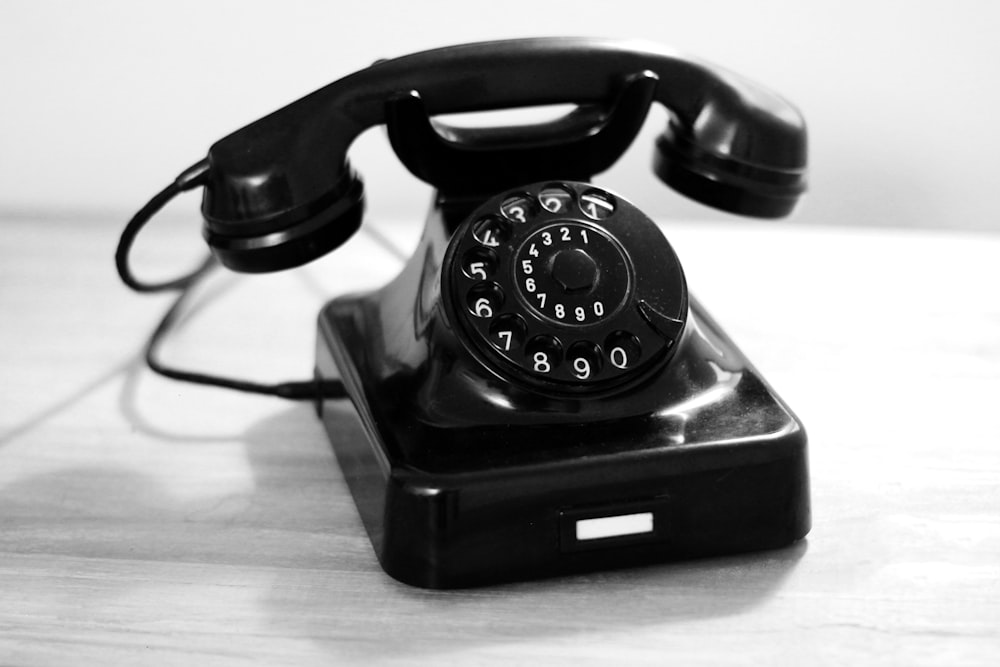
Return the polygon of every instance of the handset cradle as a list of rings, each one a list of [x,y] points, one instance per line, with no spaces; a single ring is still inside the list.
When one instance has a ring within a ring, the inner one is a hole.
[[[442,196],[452,198],[471,197],[481,200],[501,190],[530,182],[556,178],[585,181],[611,167],[630,146],[645,121],[658,81],[653,73],[646,71],[622,78],[620,89],[609,105],[597,105],[581,108],[557,120],[533,126],[474,129],[447,127],[432,120],[418,90],[412,90],[387,102],[386,127],[391,145],[403,164],[418,178],[435,186]]]

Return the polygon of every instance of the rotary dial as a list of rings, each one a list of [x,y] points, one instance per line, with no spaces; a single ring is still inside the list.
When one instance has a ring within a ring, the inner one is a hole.
[[[464,335],[484,361],[517,378],[558,389],[582,391],[616,386],[667,360],[682,331],[687,313],[687,297],[683,274],[672,249],[655,224],[633,206],[610,192],[582,183],[542,183],[493,198],[478,209],[456,233],[445,262],[445,298]]]

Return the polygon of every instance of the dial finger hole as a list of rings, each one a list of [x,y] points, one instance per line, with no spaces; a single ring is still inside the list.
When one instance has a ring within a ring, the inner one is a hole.
[[[579,380],[590,380],[600,372],[602,364],[601,352],[597,345],[589,341],[579,341],[571,345],[567,353],[567,362],[570,366],[572,374]]]
[[[491,248],[495,248],[506,242],[509,239],[510,233],[509,223],[495,216],[487,216],[477,221],[473,227],[473,235],[476,240],[484,246]]]
[[[500,316],[490,327],[490,343],[500,351],[508,352],[519,349],[523,345],[527,330],[526,322],[518,315],[509,313]]]
[[[566,189],[560,186],[548,186],[539,191],[539,202],[542,208],[551,213],[564,213],[568,211],[573,199],[572,194]]]
[[[562,360],[562,345],[557,338],[547,335],[540,335],[531,339],[525,349],[525,360],[530,370],[542,374],[548,374],[554,371],[560,364]]]
[[[504,295],[502,289],[497,283],[478,283],[467,293],[467,305],[470,312],[475,316],[486,320],[495,316],[504,302]]]
[[[606,219],[614,213],[615,209],[615,203],[610,194],[595,189],[591,189],[583,193],[580,198],[580,207],[583,213],[588,217],[594,220],[601,220]]]
[[[496,270],[498,260],[496,255],[492,250],[482,247],[475,247],[464,254],[462,262],[462,271],[468,277],[474,280],[486,280],[492,277]]]
[[[638,362],[641,356],[641,346],[638,338],[632,333],[625,331],[616,331],[608,337],[605,346],[610,364],[616,368],[623,370],[634,367]]]
[[[536,212],[535,203],[529,196],[519,194],[504,199],[500,206],[500,210],[506,218],[516,223],[524,223],[529,222]]]

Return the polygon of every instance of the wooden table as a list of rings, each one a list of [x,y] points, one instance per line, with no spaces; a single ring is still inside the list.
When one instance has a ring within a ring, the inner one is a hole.
[[[380,571],[324,434],[309,405],[172,382],[152,375],[136,360],[141,345],[170,297],[134,295],[118,284],[111,261],[119,220],[4,219],[0,258],[0,663],[5,664],[505,664],[995,664],[1000,636],[1000,235],[823,228],[752,222],[665,226],[687,270],[690,286],[805,422],[810,434],[814,526],[806,542],[780,551],[453,592],[425,591],[398,584]],[[197,306],[164,351],[176,365],[266,380],[306,378],[311,372],[315,312],[326,298],[344,290],[382,283],[399,267],[398,251],[412,248],[419,224],[375,222],[341,251],[294,273],[249,277],[220,273],[200,292]],[[141,272],[167,274],[201,252],[195,225],[168,217],[141,239],[135,264]]]

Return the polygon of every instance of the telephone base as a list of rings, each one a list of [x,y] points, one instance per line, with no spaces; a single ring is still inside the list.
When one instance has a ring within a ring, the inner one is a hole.
[[[582,400],[539,397],[506,385],[456,348],[434,351],[434,332],[425,332],[408,343],[448,358],[446,363],[417,362],[426,350],[399,351],[392,339],[400,335],[376,294],[337,298],[320,313],[316,371],[321,379],[342,377],[353,403],[327,399],[318,408],[378,559],[386,572],[406,584],[432,588],[451,588],[781,547],[803,538],[810,526],[806,439],[803,426],[693,298],[688,328],[673,362],[632,396]],[[620,400],[630,405],[634,413],[610,419],[604,411],[621,410]],[[410,312],[409,330],[418,329]]]

